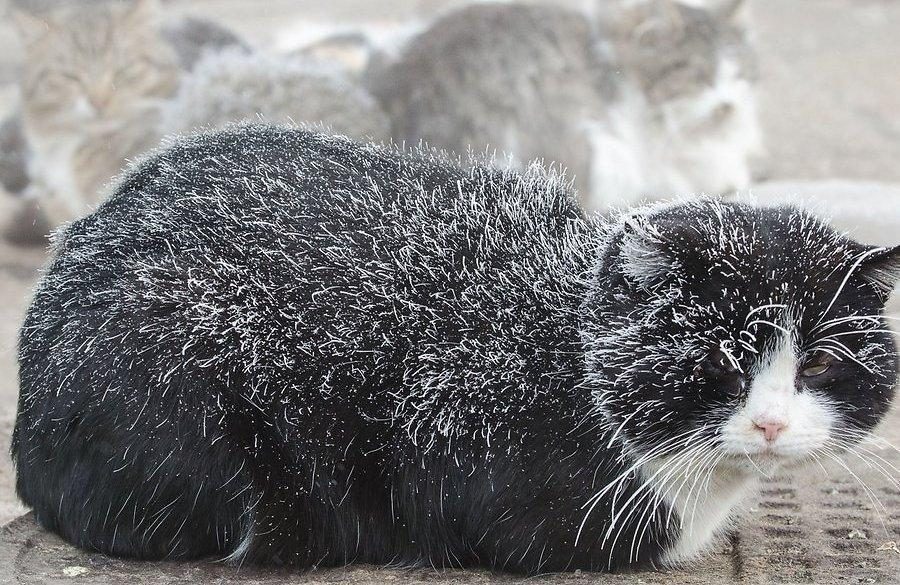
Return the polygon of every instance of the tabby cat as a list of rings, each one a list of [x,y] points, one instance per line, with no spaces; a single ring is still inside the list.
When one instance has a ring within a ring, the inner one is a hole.
[[[0,183],[12,192],[25,191],[20,214],[6,230],[6,238],[22,242],[43,238],[48,222],[33,226],[37,206],[52,227],[79,216],[95,207],[106,195],[106,184],[133,157],[157,146],[164,135],[188,132],[197,127],[219,127],[234,121],[262,118],[277,122],[294,121],[325,125],[335,131],[359,138],[387,139],[388,120],[376,102],[342,67],[315,59],[316,55],[277,56],[251,50],[234,34],[211,21],[197,18],[164,19],[157,0],[126,0],[121,2],[99,1],[85,5],[71,2],[40,12],[16,10],[15,17],[26,51],[22,90],[21,120],[11,119],[6,132],[0,129],[0,142],[15,142],[30,152],[0,160]],[[24,188],[15,164],[26,158],[30,183]],[[21,126],[22,140],[14,140],[17,128]]]
[[[155,0],[139,0],[129,3],[67,3],[39,13],[15,9],[14,16],[26,52],[21,83],[21,104],[24,134],[30,150],[29,173],[32,182],[27,195],[40,199],[45,213],[54,224],[81,214],[95,204],[106,182],[119,171],[126,158],[144,151],[157,143],[161,104],[177,90],[180,73],[178,56],[162,35],[158,22],[158,8]]]

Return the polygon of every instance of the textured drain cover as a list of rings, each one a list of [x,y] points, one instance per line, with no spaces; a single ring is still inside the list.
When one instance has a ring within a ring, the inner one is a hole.
[[[773,481],[765,489],[759,502],[742,526],[740,550],[744,563],[742,573],[745,581],[777,583],[900,583],[900,492],[873,470],[863,471],[851,468],[860,480],[854,479],[849,472],[824,479],[811,475],[789,481]],[[884,459],[883,466],[890,470],[888,463],[900,468],[900,461],[886,450],[877,454]]]

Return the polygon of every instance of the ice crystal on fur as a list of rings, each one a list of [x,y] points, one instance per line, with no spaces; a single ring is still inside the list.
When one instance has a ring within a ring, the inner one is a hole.
[[[43,525],[85,548],[143,558],[216,556],[234,561],[317,566],[354,562],[494,567],[529,573],[580,568],[602,570],[676,563],[706,548],[734,516],[734,506],[758,476],[746,458],[790,455],[839,429],[865,434],[885,412],[896,376],[894,346],[881,317],[887,284],[896,281],[896,251],[862,247],[798,210],[701,201],[657,205],[608,221],[582,215],[565,180],[534,166],[522,174],[454,161],[432,151],[401,151],[290,128],[251,126],[181,139],[131,169],[101,208],[57,235],[52,262],[39,286],[21,333],[19,413],[14,442],[19,492]],[[836,360],[828,377],[785,385],[783,371],[824,350]],[[778,415],[800,421],[773,446],[765,446],[751,421]],[[687,514],[699,503],[713,514]]]

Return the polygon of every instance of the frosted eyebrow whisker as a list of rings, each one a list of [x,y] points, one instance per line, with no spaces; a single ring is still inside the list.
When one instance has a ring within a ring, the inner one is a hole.
[[[811,332],[814,332],[830,328],[847,322],[860,321],[868,321],[878,323],[882,319],[895,321],[900,321],[900,318],[884,315],[858,315],[854,316],[839,317],[826,321],[811,329]]]
[[[760,319],[756,319],[748,324],[747,327],[751,327],[757,324],[765,324],[770,326],[788,335],[791,334],[789,330],[782,326],[776,324],[770,321]]]
[[[739,342],[743,348],[749,352],[754,354],[758,354],[759,352],[758,350],[747,342],[743,340],[739,340]]]
[[[848,331],[835,333],[819,338],[822,340],[829,340],[838,337],[842,337],[856,335],[864,335],[876,333],[881,333],[891,335],[900,336],[900,332],[882,329],[862,329],[864,330]]]
[[[744,372],[739,361],[735,357],[730,349],[731,348],[726,347],[725,342],[720,343],[719,349],[728,359],[732,367],[739,372],[743,374]]]
[[[745,319],[745,325],[753,315],[759,312],[772,308],[786,309],[788,305],[784,304],[767,304],[755,308],[748,313]]]
[[[822,347],[814,346],[812,348],[813,351],[820,351],[829,355],[830,355],[836,359],[839,360],[841,359],[839,355],[830,349]]]
[[[855,353],[842,343],[833,339],[827,339],[818,343],[828,343],[837,346],[838,351],[856,363],[861,367],[871,374],[875,375],[876,372],[857,358]]]
[[[863,262],[867,258],[872,255],[886,251],[886,248],[878,247],[863,253],[858,258],[847,273],[837,291],[828,306],[822,313],[816,324],[817,327],[833,307],[848,282],[855,271]]]
[[[859,316],[854,316],[840,317],[829,320],[811,329],[810,334],[815,335],[819,332],[838,326],[845,323],[859,321],[866,321],[880,326],[882,320],[891,321],[896,321],[900,322],[900,317],[896,317],[885,315],[861,315]]]

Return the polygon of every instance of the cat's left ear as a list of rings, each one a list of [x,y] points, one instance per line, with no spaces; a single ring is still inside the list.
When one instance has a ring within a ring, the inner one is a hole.
[[[23,9],[15,8],[11,8],[10,13],[16,29],[24,45],[29,46],[43,38],[49,32],[54,28],[53,23],[37,15]]]
[[[747,4],[746,0],[679,0],[681,3],[695,7],[704,9],[708,11],[720,21],[726,22],[745,23],[747,18]]]
[[[150,22],[155,22],[159,17],[161,13],[161,8],[159,0],[136,0],[132,6],[130,6],[124,16],[126,20],[138,25]]]
[[[659,228],[642,216],[635,216],[624,219],[620,246],[621,270],[628,280],[640,288],[652,290],[669,279],[675,266],[675,261],[668,249],[664,236],[660,233]]]
[[[876,287],[885,302],[900,282],[900,245],[890,248],[875,248],[871,249],[859,268],[861,276]]]
[[[745,18],[747,1],[743,0],[720,0],[713,9],[717,16],[724,20],[739,21]]]

